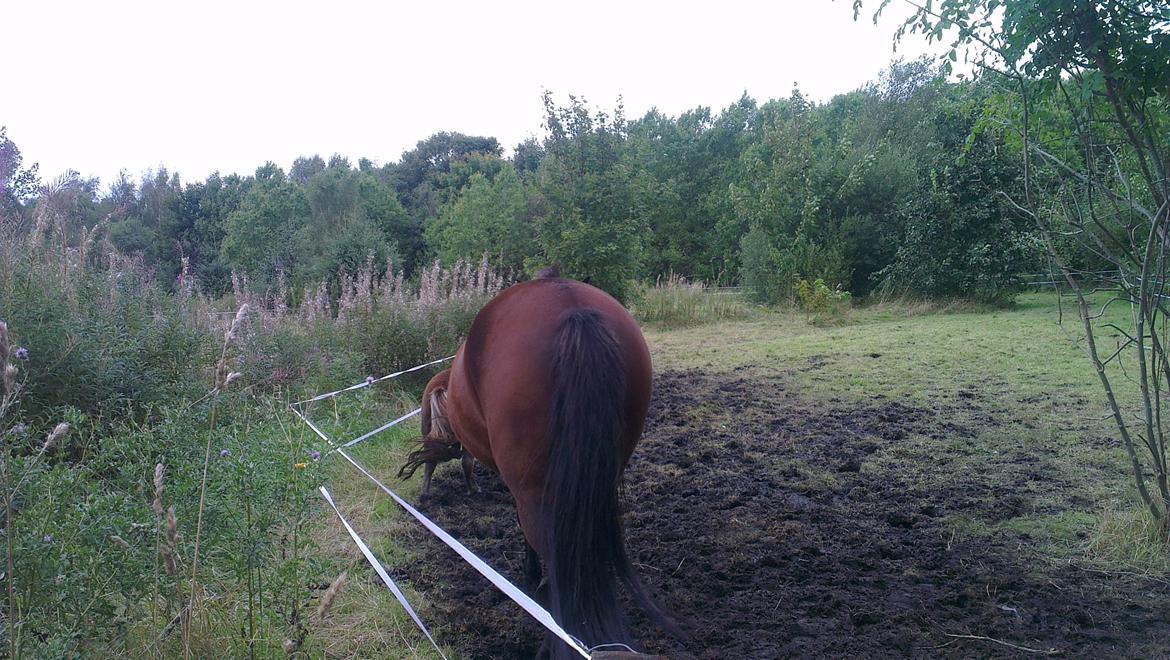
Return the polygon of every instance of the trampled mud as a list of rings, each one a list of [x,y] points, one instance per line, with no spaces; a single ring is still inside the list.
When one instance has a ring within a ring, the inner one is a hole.
[[[646,432],[624,478],[628,551],[642,576],[668,608],[689,621],[692,639],[685,643],[668,638],[627,605],[635,635],[645,650],[679,658],[878,657],[983,657],[1027,654],[1009,645],[1075,657],[1158,657],[1170,652],[1170,583],[1141,577],[1098,573],[1029,557],[1027,535],[957,533],[955,518],[995,522],[1038,510],[1032,493],[1068,490],[1042,451],[987,456],[986,470],[970,470],[951,458],[980,451],[972,441],[978,430],[953,420],[964,419],[975,425],[994,425],[996,420],[963,397],[968,414],[959,416],[875,397],[862,406],[815,404],[786,388],[784,377],[753,374],[712,376],[694,371],[658,374]],[[471,658],[531,658],[543,637],[539,627],[450,551],[419,534],[427,558],[402,568],[401,575],[427,591],[433,606],[427,613],[446,641]],[[521,585],[524,546],[509,495],[496,476],[478,469],[483,494],[467,496],[456,464],[439,467],[426,513]],[[938,451],[902,451],[915,440]]]

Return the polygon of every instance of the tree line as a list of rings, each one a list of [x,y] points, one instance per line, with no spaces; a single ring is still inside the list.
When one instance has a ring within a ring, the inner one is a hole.
[[[628,120],[620,103],[608,112],[575,97],[560,105],[546,92],[543,139],[529,138],[507,155],[496,138],[447,132],[430,136],[391,164],[315,156],[298,158],[287,171],[269,161],[249,176],[215,174],[191,183],[162,167],[135,181],[123,174],[106,187],[72,172],[41,186],[34,168],[22,168],[19,150],[0,132],[0,214],[31,227],[39,211],[55,213],[73,233],[100,223],[119,252],[139,255],[163,282],[174,282],[185,267],[208,295],[227,292],[232,272],[247,274],[255,286],[274,287],[279,276],[292,286],[334,278],[367,265],[412,274],[434,262],[486,256],[495,267],[522,276],[548,264],[626,299],[632,282],[670,274],[721,284],[742,284],[758,301],[780,302],[792,297],[798,282],[818,280],[859,297],[883,289],[925,296],[959,296],[1002,302],[1018,289],[1021,274],[1044,269],[1046,252],[1032,221],[1012,208],[1003,198],[1021,191],[1020,145],[995,122],[1017,93],[993,75],[950,81],[937,61],[896,61],[873,83],[819,104],[795,90],[787,97],[760,103],[746,95],[717,113],[703,106],[672,117],[655,110]],[[1069,245],[1071,261],[1092,260]]]

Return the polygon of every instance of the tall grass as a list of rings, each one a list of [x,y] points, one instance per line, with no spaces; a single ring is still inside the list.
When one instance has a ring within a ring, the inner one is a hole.
[[[379,280],[369,265],[351,277],[343,277],[341,294],[337,302],[337,324],[342,344],[353,347],[364,356],[364,366],[370,374],[383,374],[451,354],[455,351],[480,308],[504,287],[504,279],[492,272],[484,259],[478,267],[461,260],[449,269],[442,269],[437,261],[431,268],[422,272],[417,288],[406,290],[401,277],[385,273]]]
[[[257,291],[240,275],[230,296],[216,301],[197,294],[186,268],[173,285],[161,286],[139,260],[116,253],[98,228],[71,229],[46,206],[30,228],[0,218],[0,321],[6,323],[2,369],[11,375],[0,411],[0,493],[5,515],[3,624],[0,640],[10,656],[246,657],[283,655],[308,645],[320,618],[313,586],[332,582],[344,567],[323,562],[310,541],[316,488],[324,477],[314,457],[317,439],[288,424],[285,402],[306,392],[345,384],[452,352],[480,307],[505,284],[483,264],[430,269],[415,282],[368,267],[307,290],[290,294],[279,277],[275,291]],[[66,421],[69,429],[47,440]],[[399,404],[392,396],[381,407]]]
[[[700,282],[690,282],[678,275],[672,274],[665,278],[659,278],[653,286],[643,286],[636,292],[632,312],[639,322],[645,325],[668,329],[686,327],[715,322],[750,318],[757,313],[754,307],[744,301],[738,293],[725,293],[709,290]]]
[[[1086,553],[1095,558],[1116,565],[1131,567],[1135,571],[1157,575],[1165,575],[1170,569],[1170,559],[1165,550],[1165,541],[1158,524],[1147,511],[1135,507],[1128,509],[1105,510],[1097,521],[1097,527],[1087,540]]]

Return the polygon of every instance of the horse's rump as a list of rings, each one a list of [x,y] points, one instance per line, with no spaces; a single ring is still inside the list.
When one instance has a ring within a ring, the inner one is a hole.
[[[514,497],[524,536],[548,566],[550,608],[565,628],[591,645],[628,640],[616,596],[616,581],[621,580],[650,615],[661,620],[660,611],[646,595],[625,554],[617,496],[619,478],[642,431],[650,397],[651,371],[649,353],[639,327],[626,309],[602,291],[583,283],[544,277],[511,287],[491,301],[477,316],[451,368],[447,409],[452,431],[469,453],[498,472]],[[559,656],[567,646],[553,651]]]

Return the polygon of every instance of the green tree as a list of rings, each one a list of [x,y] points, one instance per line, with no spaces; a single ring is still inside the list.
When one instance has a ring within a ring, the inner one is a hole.
[[[369,222],[363,219],[349,224],[343,231],[319,237],[314,231],[305,238],[318,241],[314,251],[297,280],[329,281],[334,288],[338,284],[341,273],[352,274],[363,268],[370,267],[380,274],[402,262],[396,244],[387,240],[383,234]]]
[[[414,253],[421,249],[418,227],[412,220],[397,198],[392,188],[386,185],[374,173],[366,171],[360,174],[357,179],[357,192],[362,213],[366,220],[381,233],[386,242],[396,244],[406,253]]]
[[[795,89],[789,99],[769,102],[759,109],[756,139],[742,153],[740,178],[729,186],[732,204],[741,225],[753,228],[752,242],[767,240],[775,252],[773,258],[775,272],[768,276],[768,293],[758,292],[757,296],[772,302],[791,299],[793,288],[799,279],[822,279],[835,287],[849,277],[841,243],[838,218],[831,213],[831,198],[841,192],[842,187],[835,170],[824,165],[837,157],[835,145],[826,130],[824,113]],[[758,259],[748,263],[745,256],[744,272],[761,267]]]
[[[970,84],[955,88],[954,101],[936,107],[937,136],[942,142],[926,185],[903,202],[904,229],[894,262],[880,273],[890,287],[932,296],[966,296],[991,303],[1006,303],[1019,289],[1019,275],[1043,268],[1042,246],[1033,223],[1011,209],[1000,193],[1016,194],[1020,193],[1020,169],[999,136],[987,131],[971,133],[983,106],[968,102]]]
[[[238,208],[228,215],[221,250],[221,258],[227,267],[247,272],[260,285],[272,285],[278,268],[291,272],[299,265],[299,256],[292,238],[308,225],[311,217],[311,208],[302,190],[294,184],[285,180],[282,172],[271,163],[257,170],[256,179],[244,195]]]
[[[288,176],[289,180],[299,185],[306,186],[313,177],[325,171],[327,165],[320,155],[315,155],[311,157],[298,157],[293,163]]]
[[[314,161],[302,160],[302,177],[307,177],[301,187],[310,208],[310,221],[299,231],[298,240],[303,272],[296,273],[296,281],[334,279],[341,270],[351,273],[366,265],[367,259],[373,258],[373,265],[382,270],[391,264],[401,269],[400,245],[414,246],[417,240],[417,232],[391,189],[380,182],[372,172],[353,169],[343,157],[335,156],[322,168],[317,168]]]
[[[340,231],[362,213],[358,188],[359,173],[350,169],[348,163],[340,162],[329,166],[313,174],[302,184],[305,197],[310,207],[314,231],[322,234]]]
[[[792,285],[782,271],[781,255],[768,232],[757,224],[749,230],[740,240],[740,254],[741,266],[740,281],[749,299],[762,304],[779,302],[786,296]]]
[[[534,137],[529,137],[517,145],[513,150],[511,161],[514,168],[521,177],[526,180],[537,172],[545,154],[544,148],[541,142]]]
[[[709,108],[700,107],[670,119],[654,109],[630,125],[628,154],[634,168],[643,168],[647,174],[639,191],[649,230],[642,275],[651,277],[670,272],[710,281],[728,279],[728,262],[711,231],[713,225],[718,226],[729,185],[734,178],[745,141],[743,137],[746,124],[742,115],[754,113],[754,102],[746,98],[726,111],[723,117],[713,117]]]
[[[19,216],[23,203],[32,197],[39,186],[38,165],[34,163],[31,167],[24,167],[21,152],[7,136],[5,126],[0,126],[0,219]]]
[[[936,133],[934,109],[947,86],[938,67],[931,59],[922,58],[911,62],[896,61],[880,75],[878,80],[854,92],[838,96],[824,107],[826,133],[833,150],[831,157],[818,159],[818,177],[830,184],[831,193],[824,197],[824,212],[835,221],[843,256],[849,269],[848,290],[863,296],[878,282],[877,274],[894,261],[904,232],[902,206],[929,186],[931,167],[942,147]]]
[[[399,200],[414,224],[411,240],[400,240],[408,273],[417,268],[423,259],[423,228],[428,221],[437,217],[440,208],[457,194],[460,180],[465,184],[469,180],[471,172],[467,171],[464,176],[451,177],[452,168],[475,155],[482,155],[498,160],[503,151],[495,137],[470,136],[455,132],[441,132],[419,142],[413,150],[405,152],[399,162],[387,170],[385,178],[395,186]]]
[[[525,260],[536,255],[533,208],[537,202],[534,194],[521,181],[515,169],[507,164],[491,179],[478,172],[472,175],[466,189],[454,200],[443,207],[438,218],[426,227],[426,244],[445,263],[451,263],[460,258],[478,258],[486,253],[495,266],[519,272],[523,268]]]
[[[190,251],[190,237],[195,218],[182,213],[182,184],[178,175],[169,172],[161,166],[156,172],[145,174],[139,187],[138,200],[136,215],[150,235],[150,243],[144,254],[145,262],[154,268],[161,282],[172,282],[179,272],[181,255]]]
[[[743,152],[755,141],[759,107],[755,101],[745,93],[737,102],[724,109],[704,136],[709,162],[721,164],[714,168],[705,191],[701,194],[699,204],[702,214],[709,222],[706,232],[711,237],[704,242],[702,267],[695,275],[706,280],[719,281],[736,278],[740,270],[740,240],[749,228],[737,211],[731,193],[732,185],[743,177]]]
[[[638,274],[647,229],[639,204],[640,172],[623,155],[626,137],[626,126],[620,103],[613,117],[602,111],[591,113],[583,100],[570,96],[570,106],[557,107],[547,91],[543,98],[549,135],[545,143],[546,155],[540,167],[539,189],[547,203],[547,213],[538,221],[539,241],[546,258],[560,265],[564,274],[594,284],[623,301],[629,296],[632,279]]]
[[[1000,191],[1002,200],[1035,224],[1064,282],[1075,293],[1087,348],[1132,467],[1134,484],[1166,541],[1170,542],[1170,457],[1161,411],[1170,381],[1170,311],[1164,303],[1170,293],[1170,129],[1170,7],[1164,1],[1122,0],[1087,2],[1080,0],[945,0],[920,6],[898,33],[922,32],[932,39],[953,39],[950,60],[957,60],[958,48],[971,49],[984,69],[997,72],[1014,87],[1015,96],[990,117],[1017,143],[1023,182],[1021,192]],[[1103,360],[1096,344],[1101,315],[1089,305],[1086,292],[1100,283],[1074,270],[1058,247],[1057,236],[1074,236],[1085,249],[1102,255],[1111,265],[1118,298],[1130,304],[1130,326],[1121,332],[1126,340],[1112,356]],[[1136,416],[1119,404],[1106,363],[1115,359],[1128,360],[1140,407]],[[855,13],[863,4],[854,0]]]
[[[224,176],[214,172],[205,181],[187,185],[183,191],[182,212],[193,219],[188,256],[201,288],[210,295],[220,295],[230,290],[230,269],[221,258],[221,246],[225,237],[228,217],[238,209],[249,185],[249,181],[235,174]]]

